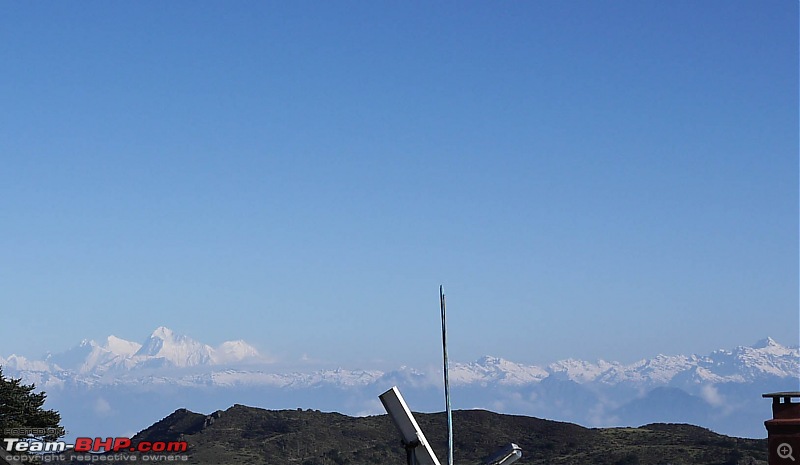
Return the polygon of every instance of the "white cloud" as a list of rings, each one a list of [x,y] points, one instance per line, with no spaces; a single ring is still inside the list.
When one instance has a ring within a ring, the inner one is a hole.
[[[97,398],[94,403],[92,407],[94,413],[100,416],[105,416],[111,413],[113,409],[109,403],[105,399],[101,398]]]
[[[707,402],[711,405],[715,407],[719,407],[725,405],[725,400],[723,396],[719,393],[715,386],[711,384],[707,384],[702,387],[700,391],[700,396]]]

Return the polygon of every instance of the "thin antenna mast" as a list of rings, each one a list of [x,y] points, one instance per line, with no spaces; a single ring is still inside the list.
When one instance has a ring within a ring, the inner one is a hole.
[[[449,385],[449,373],[447,347],[446,314],[445,296],[443,292],[443,286],[440,284],[440,302],[442,326],[443,359],[444,371],[444,385],[446,408],[447,421],[448,439],[448,465],[453,465],[453,441],[452,418]]]

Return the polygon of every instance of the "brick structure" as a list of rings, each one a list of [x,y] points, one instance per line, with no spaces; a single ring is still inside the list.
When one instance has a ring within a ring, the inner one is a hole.
[[[792,402],[792,399],[800,399],[800,392],[779,392],[761,395],[765,398],[772,398],[772,404],[773,418],[764,422],[768,433],[769,465],[800,465],[800,401]]]

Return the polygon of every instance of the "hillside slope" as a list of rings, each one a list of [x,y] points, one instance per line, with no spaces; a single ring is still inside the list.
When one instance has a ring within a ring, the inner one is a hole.
[[[134,436],[135,441],[172,440],[183,439],[189,443],[189,464],[264,464],[293,463],[302,465],[405,464],[405,454],[396,432],[387,415],[355,417],[309,410],[288,410],[274,411],[235,405],[226,410],[204,415],[181,409]],[[521,464],[684,464],[766,464],[766,440],[730,438],[696,426],[677,424],[655,424],[634,428],[591,429],[572,424],[522,416],[503,415],[481,410],[454,411],[455,464],[478,464],[500,446],[514,441],[525,450]],[[444,462],[446,451],[446,422],[442,414],[414,414],[440,460]]]

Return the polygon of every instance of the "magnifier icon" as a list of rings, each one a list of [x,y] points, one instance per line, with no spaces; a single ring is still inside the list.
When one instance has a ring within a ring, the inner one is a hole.
[[[787,443],[782,443],[777,446],[777,454],[779,458],[784,459],[791,459],[794,463],[795,459],[792,454],[793,452],[792,446]]]

